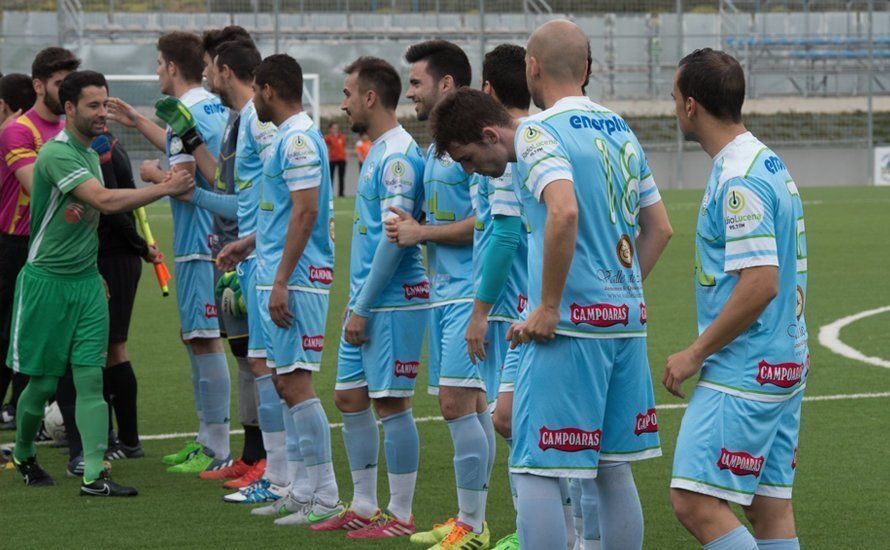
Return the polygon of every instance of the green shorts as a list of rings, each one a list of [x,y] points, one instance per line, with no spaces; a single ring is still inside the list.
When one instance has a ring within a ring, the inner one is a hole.
[[[63,376],[68,365],[105,367],[109,329],[108,305],[102,280],[97,271],[78,277],[61,277],[48,274],[42,270],[26,264],[17,278],[12,319],[11,341],[6,363],[15,371],[34,376]]]

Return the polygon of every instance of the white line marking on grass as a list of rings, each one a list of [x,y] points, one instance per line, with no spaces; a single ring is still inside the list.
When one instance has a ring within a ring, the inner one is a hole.
[[[818,336],[819,343],[833,352],[839,355],[869,364],[885,368],[890,368],[890,361],[877,357],[868,356],[841,341],[840,336],[841,329],[859,320],[886,312],[890,312],[890,306],[884,306],[884,307],[868,310],[842,318],[820,328]]]
[[[876,392],[872,393],[863,393],[845,394],[823,395],[804,397],[803,402],[833,401],[884,398],[890,398],[890,392]],[[183,432],[179,433],[160,434],[140,436],[140,440],[165,440],[183,438],[192,438],[196,436],[197,432]],[[684,409],[688,407],[688,403],[674,403],[672,404],[656,405],[657,411]],[[427,416],[415,418],[415,423],[419,424],[442,420],[441,416]],[[343,427],[343,423],[330,423],[330,427],[334,429]],[[244,430],[232,430],[230,433],[234,435],[244,434]]]

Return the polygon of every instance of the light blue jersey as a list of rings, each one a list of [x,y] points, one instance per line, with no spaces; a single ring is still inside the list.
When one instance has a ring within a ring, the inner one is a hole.
[[[385,238],[383,224],[384,220],[394,215],[388,210],[391,206],[407,212],[416,218],[422,217],[423,195],[423,158],[420,150],[410,134],[400,125],[379,136],[374,142],[360,172],[353,221],[352,244],[350,262],[350,281],[349,308],[354,307],[356,299],[369,276],[372,263],[380,241]],[[399,264],[391,280],[377,298],[371,310],[397,308],[428,308],[430,293],[430,285],[425,273],[420,245],[404,251]]]
[[[261,290],[271,289],[283,252],[292,209],[291,193],[317,187],[319,195],[318,217],[314,228],[295,268],[288,278],[288,289],[327,294],[333,281],[334,243],[334,227],[328,154],[322,136],[307,113],[301,112],[287,119],[278,129],[264,165],[263,178],[257,224],[257,288]]]
[[[527,228],[517,193],[514,164],[510,163],[501,177],[496,178],[480,177],[473,193],[474,208],[476,213],[473,253],[473,273],[474,289],[477,289],[481,281],[487,247],[492,230],[492,220],[495,215],[518,217],[523,219],[523,231],[503,290],[489,313],[489,320],[510,322],[518,320],[526,305],[528,293],[527,266]]]
[[[735,138],[714,159],[714,165],[701,206],[696,235],[696,275],[695,279],[699,332],[704,331],[724,308],[737,283],[740,270],[757,266],[778,266],[779,292],[754,324],[732,342],[705,361],[699,384],[742,397],[764,401],[782,401],[803,389],[808,371],[807,329],[804,317],[807,282],[807,252],[802,202],[795,184],[782,161],[768,148],[748,132]]]
[[[241,108],[237,142],[235,169],[235,181],[238,198],[238,217],[239,239],[255,233],[257,225],[257,212],[260,200],[260,190],[262,186],[263,164],[271,152],[271,147],[277,129],[272,122],[263,123],[258,120],[252,99]]]
[[[208,211],[197,207],[191,203],[172,200],[171,205],[174,227],[174,260],[178,262],[193,260],[211,260],[211,243],[213,239],[212,214]],[[188,91],[179,99],[189,111],[196,122],[198,132],[209,151],[215,157],[219,156],[220,145],[225,129],[228,113],[227,109],[220,103],[218,98],[203,88],[197,87]],[[179,164],[195,162],[194,156],[184,153],[181,140],[167,127],[166,150],[171,167]],[[212,190],[211,184],[196,170],[195,182],[197,186],[208,191]]]
[[[445,225],[463,220],[473,215],[473,208],[471,196],[472,188],[478,184],[480,176],[466,174],[460,165],[456,163],[446,154],[441,158],[437,158],[435,147],[431,145],[426,154],[423,178],[425,201],[426,223],[430,225]],[[472,301],[473,295],[473,245],[460,246],[430,242],[426,246],[431,289],[431,298],[434,304],[443,302]]]
[[[528,246],[529,312],[540,304],[543,266],[546,206],[541,200],[546,185],[558,180],[572,181],[579,209],[577,242],[562,297],[557,334],[576,337],[595,338],[645,337],[646,312],[640,268],[636,252],[636,236],[640,208],[651,206],[661,200],[642,148],[633,132],[618,115],[584,97],[565,97],[550,108],[526,119],[520,124],[515,137],[517,160],[516,169],[521,189],[524,212],[531,230]]]

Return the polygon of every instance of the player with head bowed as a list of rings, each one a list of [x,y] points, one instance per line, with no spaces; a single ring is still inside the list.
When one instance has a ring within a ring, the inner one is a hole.
[[[527,45],[526,74],[532,101],[544,111],[519,123],[487,95],[463,90],[445,99],[433,113],[434,136],[439,150],[446,150],[468,170],[496,177],[503,174],[509,161],[516,162],[524,211],[529,225],[529,318],[510,327],[511,346],[524,345],[518,366],[513,408],[511,468],[517,488],[520,544],[527,548],[564,547],[567,542],[559,477],[577,477],[599,496],[599,523],[604,547],[640,548],[644,519],[628,462],[661,455],[646,351],[646,311],[641,282],[650,273],[670,238],[671,228],[640,144],[621,117],[583,96],[582,89],[587,77],[588,40],[577,26],[567,21],[552,21],[534,32]],[[578,387],[593,389],[578,395]],[[561,395],[578,396],[567,402]]]
[[[707,549],[799,549],[791,500],[796,467],[801,407],[809,366],[805,313],[807,281],[807,248],[802,201],[795,182],[779,157],[744,127],[741,112],[745,94],[744,72],[738,61],[726,53],[705,48],[684,56],[677,69],[672,93],[680,129],[688,140],[697,141],[714,162],[699,211],[695,242],[695,281],[699,335],[688,348],[668,357],[662,382],[672,394],[685,398],[680,384],[700,372],[678,435],[671,484],[671,500],[678,519]],[[753,535],[740,523],[728,503],[740,504],[754,529]]]

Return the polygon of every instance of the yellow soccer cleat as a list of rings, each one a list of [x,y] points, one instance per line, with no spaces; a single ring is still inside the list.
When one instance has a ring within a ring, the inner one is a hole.
[[[442,524],[435,524],[431,530],[423,532],[419,532],[411,535],[409,539],[411,543],[426,546],[428,547],[436,544],[443,540],[450,532],[457,518],[452,517]]]
[[[483,532],[478,534],[473,532],[469,525],[459,522],[455,522],[452,526],[451,530],[444,539],[434,546],[429,550],[485,550],[489,548],[490,544],[490,534],[487,523],[483,523]]]

